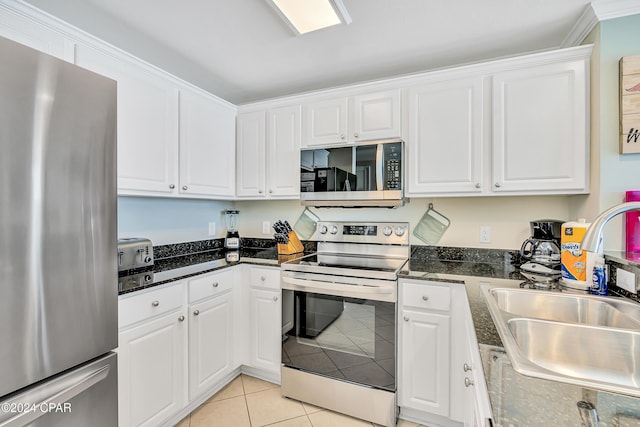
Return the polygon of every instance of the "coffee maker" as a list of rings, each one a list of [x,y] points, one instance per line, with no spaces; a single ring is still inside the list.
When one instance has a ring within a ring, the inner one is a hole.
[[[521,258],[524,262],[520,267],[521,272],[545,276],[554,279],[561,274],[561,251],[560,246],[561,232],[561,228],[564,221],[545,219],[530,221],[531,237],[524,241],[521,247],[520,253]]]

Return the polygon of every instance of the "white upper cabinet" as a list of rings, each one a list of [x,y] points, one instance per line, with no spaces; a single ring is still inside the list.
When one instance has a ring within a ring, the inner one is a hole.
[[[338,98],[318,101],[306,103],[303,107],[304,114],[303,127],[303,140],[302,145],[306,147],[345,143],[347,139],[348,105],[348,97],[340,97]]]
[[[362,141],[375,140],[400,137],[401,115],[400,90],[390,90],[386,91],[354,96],[352,98],[352,107],[351,111],[352,115],[350,119],[351,128],[349,138],[355,141]]]
[[[237,184],[236,195],[242,197],[248,197],[263,196],[265,192],[265,152],[266,148],[265,143],[265,111],[258,111],[247,113],[239,113],[236,120],[237,131],[236,138],[237,161],[236,168]]]
[[[289,106],[274,108],[267,112],[267,163],[266,167],[267,173],[267,196],[272,197],[285,197],[289,196],[298,197],[300,192],[300,156],[301,134],[301,105]]]
[[[301,126],[301,105],[280,106],[249,112],[239,112],[237,119],[237,196],[244,198],[297,198],[299,194],[299,185]]]
[[[328,99],[311,100],[303,104],[303,132],[302,147],[308,147],[334,145],[379,139],[395,138],[400,137],[401,120],[400,113],[400,89],[376,92],[348,97],[346,96]]]
[[[180,94],[179,110],[180,114],[179,131],[180,169],[180,192],[186,195],[233,197],[235,193],[235,109],[222,104],[215,98],[191,91],[183,90]]]
[[[40,24],[31,17],[10,8],[10,6],[0,4],[0,36],[10,39],[19,43],[69,62],[74,62],[74,42],[60,33],[47,26]]]
[[[407,90],[408,118],[408,143],[407,148],[408,172],[407,195],[413,197],[441,193],[479,193],[482,189],[483,109],[483,80],[480,76],[461,79],[431,83],[414,87]]]
[[[493,74],[493,192],[513,192],[576,193],[585,192],[587,188],[588,146],[586,138],[588,125],[587,84],[586,79],[588,62],[584,60],[572,60]]]
[[[117,133],[118,189],[118,194],[177,194],[178,180],[177,160],[178,156],[178,89],[165,79],[125,60],[89,46],[82,45],[78,47],[78,65],[118,81],[118,129]]]

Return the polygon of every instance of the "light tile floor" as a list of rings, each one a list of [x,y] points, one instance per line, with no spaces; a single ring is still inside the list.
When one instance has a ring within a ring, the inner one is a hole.
[[[176,427],[260,427],[264,426],[281,427],[371,427],[375,424],[350,417],[280,396],[280,386],[245,375],[240,375],[219,392],[180,422]],[[424,427],[417,424],[401,420],[397,423],[397,427]]]

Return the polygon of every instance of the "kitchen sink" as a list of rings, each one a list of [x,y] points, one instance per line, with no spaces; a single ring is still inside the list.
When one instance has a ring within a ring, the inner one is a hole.
[[[515,370],[522,374],[540,378],[559,381],[580,386],[640,397],[640,360],[637,356],[640,351],[640,305],[621,298],[571,294],[556,292],[519,289],[482,287],[492,317]]]
[[[505,312],[516,316],[582,324],[597,326],[608,326],[618,328],[640,329],[640,305],[628,302],[620,301],[616,303],[611,303],[602,298],[583,295],[576,295],[556,293],[545,291],[534,291],[518,289],[491,289],[490,293],[499,309]],[[626,312],[619,309],[620,306],[625,306]]]

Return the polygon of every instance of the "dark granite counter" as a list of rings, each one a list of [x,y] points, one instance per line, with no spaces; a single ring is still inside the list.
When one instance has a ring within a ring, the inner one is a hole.
[[[482,286],[518,288],[533,287],[510,263],[491,263],[480,261],[449,261],[416,259],[412,258],[400,277],[422,280],[446,281],[465,284],[479,346],[495,424],[497,426],[583,426],[576,404],[580,401],[588,401],[595,405],[601,426],[640,426],[640,399],[585,388],[563,383],[524,376],[514,370],[505,351],[490,314],[481,290]],[[554,292],[574,292],[554,285],[547,289]],[[575,351],[597,351],[585,343],[584,348]]]

